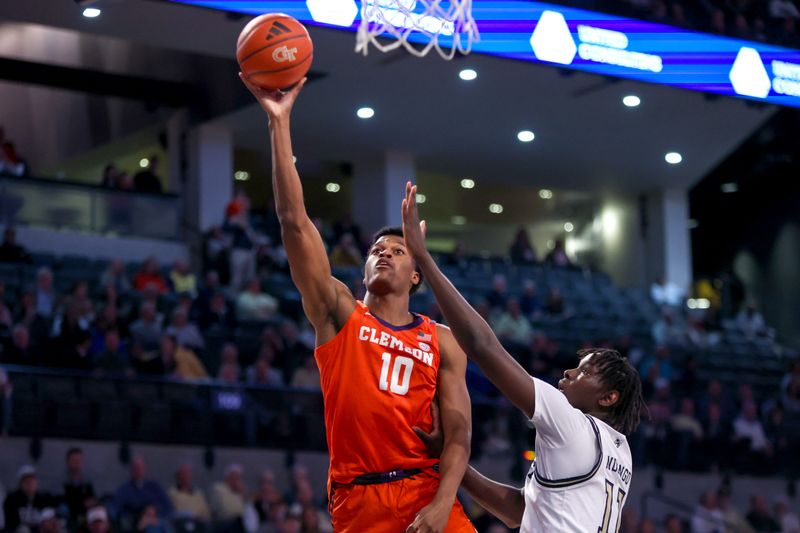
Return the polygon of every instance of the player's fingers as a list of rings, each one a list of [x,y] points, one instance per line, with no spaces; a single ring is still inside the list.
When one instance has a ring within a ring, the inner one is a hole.
[[[420,229],[423,236],[424,237],[426,233],[426,221],[424,220],[423,219],[420,223]]]
[[[415,433],[423,442],[427,443],[430,439],[430,435],[424,431],[422,429],[415,426],[412,429]]]

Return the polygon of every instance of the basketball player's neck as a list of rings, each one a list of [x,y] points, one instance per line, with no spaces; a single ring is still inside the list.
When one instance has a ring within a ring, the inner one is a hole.
[[[403,326],[413,321],[413,316],[409,311],[409,299],[410,297],[408,293],[403,294],[389,293],[377,295],[368,291],[364,299],[365,304],[372,314],[378,317],[384,321],[395,326]]]

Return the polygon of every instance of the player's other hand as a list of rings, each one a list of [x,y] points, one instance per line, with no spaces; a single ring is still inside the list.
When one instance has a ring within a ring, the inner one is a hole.
[[[442,533],[447,525],[452,508],[453,502],[448,503],[435,500],[419,512],[412,523],[406,528],[406,533]]]
[[[437,399],[435,397],[431,404],[432,426],[430,434],[417,427],[412,428],[415,433],[425,445],[428,453],[431,457],[440,458],[443,449],[444,437],[441,429],[439,408]]]
[[[288,91],[284,92],[280,90],[267,90],[256,86],[248,81],[240,71],[239,76],[244,84],[253,95],[267,114],[271,120],[276,119],[288,118],[295,102],[299,94],[308,79],[304,78]]]
[[[408,251],[413,257],[418,257],[426,252],[425,241],[426,222],[419,220],[419,215],[416,201],[417,187],[409,181],[406,186],[406,194],[402,204],[402,222],[405,244]]]

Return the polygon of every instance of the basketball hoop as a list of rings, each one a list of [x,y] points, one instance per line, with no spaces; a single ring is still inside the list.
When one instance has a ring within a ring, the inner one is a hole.
[[[469,54],[474,42],[479,40],[479,32],[471,11],[472,0],[361,0],[361,22],[357,35],[356,51],[367,55],[370,43],[383,53],[402,47],[415,56],[424,57],[434,48],[444,60],[451,60],[457,52]],[[389,43],[380,37],[394,38]]]

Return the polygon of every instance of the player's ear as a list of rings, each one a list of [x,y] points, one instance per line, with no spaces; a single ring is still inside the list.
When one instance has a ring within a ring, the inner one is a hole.
[[[616,404],[619,400],[620,396],[618,390],[612,390],[607,392],[601,396],[598,402],[602,407],[608,408]]]

